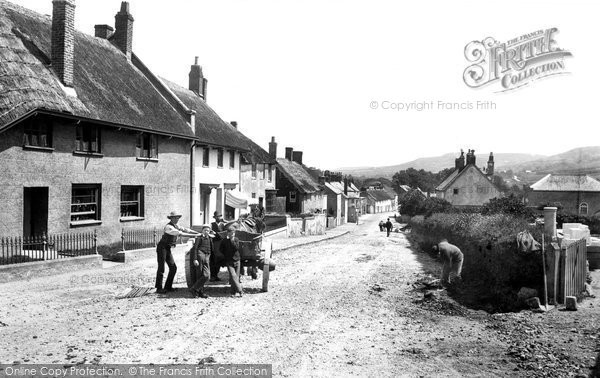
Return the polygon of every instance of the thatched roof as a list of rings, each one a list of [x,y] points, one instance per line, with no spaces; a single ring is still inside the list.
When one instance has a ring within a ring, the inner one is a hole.
[[[140,69],[126,59],[125,55],[113,45],[110,41],[74,31],[74,69],[73,88],[78,96],[70,96],[63,88],[50,66],[51,36],[51,19],[4,0],[0,0],[0,87],[0,132],[32,112],[41,109],[58,113],[63,112],[79,118],[188,138],[194,138],[193,131],[187,122],[183,108],[177,110],[161,94],[157,88]],[[132,61],[139,61],[133,54]]]
[[[297,163],[284,158],[278,158],[277,161],[279,169],[286,178],[302,193],[313,193],[321,191],[320,185],[312,177],[303,165]]]
[[[390,195],[390,194],[383,190],[367,190],[366,193],[367,198],[371,198],[376,201],[381,201],[392,200],[395,198],[394,197]]]
[[[241,150],[249,150],[248,139],[229,123],[225,121],[211,108],[207,104],[203,99],[194,92],[190,90],[163,78],[160,78],[163,82],[188,108],[196,111],[196,123],[195,127],[196,135],[200,140],[200,142],[209,145],[231,148]]]
[[[537,182],[530,186],[535,191],[567,191],[590,192],[600,192],[600,182],[597,180],[585,174],[575,175],[558,175],[548,174]]]

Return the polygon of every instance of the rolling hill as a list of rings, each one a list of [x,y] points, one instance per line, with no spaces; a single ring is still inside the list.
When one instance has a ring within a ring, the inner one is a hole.
[[[600,175],[600,146],[592,146],[576,148],[559,154],[548,156],[519,153],[494,153],[496,171],[511,170],[516,174],[528,171],[534,172],[537,176],[552,173],[584,173],[596,176]],[[434,173],[446,168],[454,167],[454,159],[459,155],[455,153],[448,153],[440,156],[419,158],[412,161],[396,165],[379,167],[362,167],[340,168],[336,170],[358,177],[384,177],[391,178],[396,172],[410,168],[423,169]],[[488,154],[477,154],[477,163],[478,167],[485,167],[488,158]]]

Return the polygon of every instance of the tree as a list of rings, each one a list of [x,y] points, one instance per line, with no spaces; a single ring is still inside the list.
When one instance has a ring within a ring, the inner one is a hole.
[[[448,175],[454,171],[454,169],[448,168],[436,173],[429,172],[422,169],[418,170],[409,167],[408,169],[399,171],[393,175],[392,182],[393,188],[398,192],[400,192],[400,185],[407,185],[414,189],[419,188],[427,192],[433,192],[436,186],[445,179]]]
[[[498,213],[510,214],[527,218],[533,218],[534,215],[532,209],[527,207],[520,198],[512,194],[508,196],[500,198],[494,198],[484,205],[482,209],[482,214],[486,215],[489,214],[500,214]]]
[[[414,189],[406,193],[408,194],[399,200],[400,208],[400,213],[411,216],[418,215],[422,215],[429,216],[434,213],[439,213],[448,212],[452,209],[452,205],[446,200],[434,197],[426,197],[419,191]]]

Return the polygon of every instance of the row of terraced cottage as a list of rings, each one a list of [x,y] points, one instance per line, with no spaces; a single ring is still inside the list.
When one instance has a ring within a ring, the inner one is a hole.
[[[167,220],[166,215],[173,210],[183,213],[181,225],[196,226],[211,222],[215,211],[222,212],[226,219],[235,219],[252,203],[263,206],[267,213],[280,214],[290,213],[335,212],[334,223],[339,224],[347,220],[348,204],[337,200],[352,198],[351,206],[356,208],[361,198],[356,194],[348,195],[348,184],[319,182],[302,163],[302,153],[287,147],[285,158],[277,158],[277,145],[273,136],[266,151],[239,131],[236,122],[225,122],[207,104],[207,82],[197,58],[191,66],[187,89],[156,75],[132,52],[133,25],[134,21],[127,2],[123,2],[115,18],[115,26],[96,25],[94,37],[74,29],[75,0],[54,0],[51,18],[6,1],[0,0],[0,151],[0,202],[4,215],[0,221],[0,238],[25,237],[49,234],[71,234],[94,231],[98,245],[110,248],[119,246],[124,229],[162,227]],[[350,182],[351,193],[359,190]]]

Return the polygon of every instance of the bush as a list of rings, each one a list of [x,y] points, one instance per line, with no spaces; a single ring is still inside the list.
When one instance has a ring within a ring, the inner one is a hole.
[[[447,212],[452,209],[452,205],[446,200],[434,197],[425,197],[419,190],[412,190],[399,200],[400,212],[404,215],[414,216],[417,215],[423,215],[428,216],[434,213],[441,212]]]
[[[533,220],[534,216],[533,210],[525,205],[522,200],[513,194],[509,195],[510,196],[499,198],[493,198],[482,207],[481,212],[483,214],[511,214],[520,217]]]

